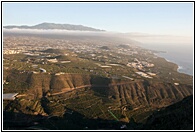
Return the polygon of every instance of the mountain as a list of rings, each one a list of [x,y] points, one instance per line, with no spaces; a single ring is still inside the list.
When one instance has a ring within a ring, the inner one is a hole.
[[[11,29],[15,28],[22,29],[42,29],[46,30],[51,29],[68,30],[72,30],[87,31],[105,31],[103,30],[97,29],[81,25],[64,24],[63,24],[47,23],[45,22],[43,23],[32,26],[25,26],[27,25],[19,26],[14,26],[16,25],[10,26],[5,26],[2,28]]]

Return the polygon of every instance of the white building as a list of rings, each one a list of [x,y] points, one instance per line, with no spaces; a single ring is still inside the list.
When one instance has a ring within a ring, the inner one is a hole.
[[[19,93],[5,93],[7,94],[3,94],[3,100],[14,100],[18,94]]]

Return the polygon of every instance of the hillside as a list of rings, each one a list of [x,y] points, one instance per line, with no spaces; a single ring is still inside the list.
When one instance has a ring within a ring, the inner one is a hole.
[[[98,118],[112,120],[114,119],[107,110],[110,109],[116,114],[120,121],[129,122],[129,120],[132,116],[137,122],[145,122],[146,118],[155,110],[170,105],[179,101],[193,93],[192,86],[188,85],[182,85],[176,86],[170,83],[156,82],[150,82],[143,80],[134,81],[120,80],[122,81],[107,78],[90,75],[78,74],[65,74],[57,75],[44,73],[36,74],[31,73],[21,74],[24,76],[21,80],[26,81],[21,85],[26,85],[26,89],[21,91],[18,96],[18,100],[17,104],[4,104],[6,111],[13,110],[29,114],[33,114],[36,112],[39,114],[46,114],[48,115],[55,114],[58,116],[62,116],[65,112],[63,108],[67,108],[82,114],[88,118],[92,118],[94,119]],[[19,92],[18,89],[13,89],[13,92]],[[28,111],[25,106],[29,106],[28,107],[32,111]],[[13,76],[17,79],[17,75]],[[20,76],[21,77],[18,73],[18,80]],[[19,84],[18,87],[19,88],[21,84]],[[56,108],[60,108],[57,111]]]
[[[32,26],[13,26],[15,25],[11,26],[3,26],[3,28],[10,29],[16,28],[21,29],[42,29],[47,30],[52,29],[67,30],[72,30],[87,31],[105,31],[103,30],[97,29],[81,25],[64,24],[46,23],[46,22],[44,23],[39,24]]]
[[[183,99],[183,100],[172,105],[162,109],[161,110],[154,113],[149,117],[145,126],[144,125],[144,129],[153,130],[192,130],[193,128],[193,97],[192,95],[190,96]]]
[[[49,53],[62,54],[64,53],[64,50],[56,49],[47,49],[40,52]]]
[[[51,122],[59,129],[74,129],[74,123],[79,124],[77,129],[84,129],[90,122],[89,129],[120,129],[121,123],[127,124],[127,129],[190,129],[191,123],[191,104],[190,98],[183,100],[184,102],[175,103],[192,94],[192,87],[188,85],[184,85],[176,86],[172,84],[158,82],[154,83],[143,81],[133,81],[129,82],[88,75],[74,74],[68,74],[58,75],[39,73],[41,74],[28,74],[23,77],[28,87],[24,93],[20,93],[14,101],[4,101],[4,108],[5,114],[14,113],[28,118],[31,117],[36,117],[28,121],[27,125],[32,126],[34,122],[32,122],[39,118],[40,127],[50,129],[55,129],[55,127],[51,127],[45,123]],[[8,116],[5,117],[7,127],[11,123],[11,125],[17,125],[26,122],[22,119],[17,119],[12,122],[7,120]],[[189,124],[187,128],[185,127],[180,128],[178,125],[174,124],[175,128],[169,126],[173,123],[179,123],[186,120]],[[110,112],[114,114],[118,121],[114,119]],[[110,124],[110,126],[102,126],[103,122],[105,124]],[[73,118],[80,117],[76,122]],[[68,126],[64,127],[62,123],[72,126]],[[66,123],[69,119],[71,123]],[[138,123],[143,123],[142,125]]]
[[[63,110],[63,108],[58,105],[58,110],[64,111],[66,112],[63,116],[59,117],[55,116],[60,114],[50,114],[54,116],[53,117],[45,115],[46,114],[38,115],[32,115],[19,112],[11,112],[5,111],[3,112],[4,116],[4,120],[3,129],[25,130],[23,129],[34,130],[36,129],[41,130],[83,130],[109,130],[113,129],[117,130],[121,130],[122,125],[126,125],[125,129],[132,130],[188,130],[193,130],[193,96],[191,95],[176,103],[160,110],[153,112],[148,118],[146,124],[137,123],[132,117],[128,123],[120,121],[111,120],[106,120],[98,118],[99,119],[90,119],[79,113],[69,109]],[[57,110],[56,106],[53,107]],[[54,111],[50,113],[55,113]],[[35,109],[39,107],[37,106]]]

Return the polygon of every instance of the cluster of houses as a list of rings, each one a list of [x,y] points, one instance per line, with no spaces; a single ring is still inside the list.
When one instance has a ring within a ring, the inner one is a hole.
[[[4,49],[3,52],[3,54],[18,54],[22,51],[19,50],[16,50]]]
[[[136,59],[135,58],[135,62],[128,63],[127,65],[128,67],[132,67],[137,69],[142,70],[147,67],[154,67],[154,64],[146,62],[147,61],[140,61]]]

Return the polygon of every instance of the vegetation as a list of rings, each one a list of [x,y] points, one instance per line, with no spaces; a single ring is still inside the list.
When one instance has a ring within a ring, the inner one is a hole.
[[[4,55],[3,66],[3,93],[19,93],[14,101],[3,101],[3,106],[5,118],[5,129],[12,128],[17,128],[16,123],[21,123],[18,125],[29,125],[26,127],[20,127],[23,129],[28,127],[35,128],[60,130],[67,129],[120,129],[122,125],[126,124],[128,129],[142,129],[144,125],[148,123],[151,115],[162,108],[177,102],[188,96],[193,94],[192,76],[182,74],[177,72],[177,65],[169,62],[162,58],[156,57],[151,53],[146,52],[145,50],[132,47],[127,45],[107,46],[104,44],[97,47],[99,51],[89,51],[80,45],[77,47],[82,47],[82,50],[76,51],[72,49],[62,49],[30,50],[30,53]],[[139,61],[142,62],[154,63],[154,67],[144,67],[141,69],[127,65],[130,63],[135,63]],[[136,73],[137,71],[146,73],[151,72],[157,74],[150,79]],[[19,119],[18,116],[31,119],[27,122],[23,119]],[[15,121],[11,123],[9,114]],[[39,125],[32,124],[37,121]],[[16,127],[11,127],[12,123]],[[140,52],[140,54],[135,53]]]

